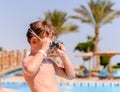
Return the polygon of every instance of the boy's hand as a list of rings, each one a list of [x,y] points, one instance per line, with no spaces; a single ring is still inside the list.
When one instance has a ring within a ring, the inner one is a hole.
[[[56,48],[54,48],[56,52],[59,56],[65,55],[66,53],[66,51],[64,45],[60,43],[58,43],[59,47],[59,48],[54,47]]]
[[[42,49],[46,51],[48,50],[50,45],[52,42],[48,37],[46,37],[42,39],[41,42],[41,46],[42,44],[41,49]]]

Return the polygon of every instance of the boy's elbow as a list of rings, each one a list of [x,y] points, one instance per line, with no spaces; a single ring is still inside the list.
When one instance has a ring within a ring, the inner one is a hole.
[[[73,80],[75,77],[73,75],[72,77],[68,77],[69,80]]]
[[[76,76],[75,77],[75,72],[73,68],[73,72],[72,70],[69,74],[66,75],[68,75],[68,79],[71,80],[75,78]]]
[[[25,72],[26,70],[27,75],[32,76],[36,73],[32,70],[35,70],[31,68],[33,67],[25,67]]]
[[[75,74],[71,74],[73,75],[69,75],[68,78],[70,80],[74,79],[75,78]]]

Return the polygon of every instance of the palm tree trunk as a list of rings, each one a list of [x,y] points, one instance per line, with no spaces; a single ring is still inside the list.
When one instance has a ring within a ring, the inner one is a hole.
[[[99,36],[99,26],[96,26],[95,29],[95,38],[94,49],[94,53],[98,52],[98,48]],[[100,59],[98,55],[94,57],[96,58],[95,59],[97,63],[96,62],[96,67],[99,71],[100,67]]]

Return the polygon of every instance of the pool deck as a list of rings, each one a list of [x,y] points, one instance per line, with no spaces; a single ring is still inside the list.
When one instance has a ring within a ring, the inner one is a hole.
[[[14,90],[6,89],[0,88],[0,92],[16,92]]]
[[[60,77],[56,80],[59,82],[85,82],[83,83],[90,82],[99,82],[97,83],[102,82],[103,82],[106,83],[104,82],[110,83],[114,83],[119,82],[120,78],[116,79],[99,79],[98,77],[94,78],[76,78],[72,80],[68,80]],[[1,79],[1,82],[25,82],[25,80],[23,76],[21,75],[16,75],[18,76],[13,76],[6,78]],[[0,92],[1,92],[1,91],[0,90]]]
[[[2,79],[1,78],[1,82],[25,82],[25,80],[23,76],[13,76],[11,77],[6,78]]]

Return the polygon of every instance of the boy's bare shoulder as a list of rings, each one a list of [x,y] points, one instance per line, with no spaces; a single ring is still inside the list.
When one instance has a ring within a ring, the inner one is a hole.
[[[23,59],[23,63],[27,63],[29,61],[33,58],[33,56],[29,56],[31,55],[27,56],[24,58]]]

